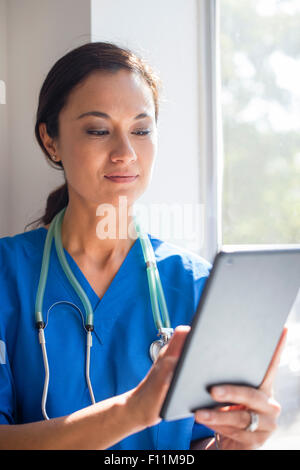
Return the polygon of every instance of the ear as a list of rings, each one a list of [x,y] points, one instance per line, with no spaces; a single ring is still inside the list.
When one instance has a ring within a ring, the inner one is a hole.
[[[50,155],[50,156],[55,155],[57,155],[57,147],[54,139],[49,136],[47,132],[47,130],[46,123],[40,123],[39,126],[39,134],[45,148]]]

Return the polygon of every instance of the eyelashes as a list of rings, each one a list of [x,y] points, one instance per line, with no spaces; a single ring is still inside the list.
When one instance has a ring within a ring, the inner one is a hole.
[[[89,130],[88,129],[87,134],[100,137],[105,136],[109,134],[109,131],[105,130]],[[152,132],[149,130],[139,130],[131,133],[138,136],[145,136],[150,134]]]
[[[133,132],[133,134],[138,135],[143,135],[141,136],[148,135],[152,132],[149,130],[141,131],[143,130],[139,131]]]

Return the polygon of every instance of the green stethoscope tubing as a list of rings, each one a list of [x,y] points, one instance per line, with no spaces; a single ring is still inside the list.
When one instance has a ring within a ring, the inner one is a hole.
[[[89,371],[90,367],[90,349],[92,345],[92,341],[91,334],[94,328],[94,313],[90,302],[86,294],[72,272],[67,261],[62,244],[61,231],[62,223],[66,207],[55,216],[51,223],[46,237],[44,249],[40,276],[36,298],[35,311],[35,315],[36,325],[39,331],[39,339],[42,349],[45,372],[45,379],[42,400],[42,411],[45,419],[49,419],[46,410],[46,404],[49,380],[49,369],[44,330],[46,325],[43,316],[43,303],[49,268],[51,250],[53,238],[54,238],[57,255],[64,273],[80,299],[84,307],[86,316],[85,321],[85,327],[87,334],[86,365],[86,379],[92,403],[96,403],[90,379]],[[146,233],[142,232],[140,225],[136,217],[134,217],[135,229],[140,241],[144,258],[147,268],[147,277],[154,323],[161,339],[153,342],[150,347],[150,354],[153,361],[161,348],[167,343],[171,336],[173,331],[170,321],[166,302],[160,278],[152,245]],[[160,313],[161,308],[162,319]]]
[[[86,321],[85,325],[86,329],[92,331],[93,327],[93,310],[89,300],[71,270],[66,259],[63,248],[61,237],[61,229],[63,217],[65,212],[65,208],[59,212],[50,225],[46,239],[40,279],[36,301],[36,323],[44,323],[42,313],[43,301],[47,278],[49,267],[50,254],[53,238],[54,236],[57,254],[61,265],[67,277],[83,304],[86,314]]]
[[[55,244],[58,257],[61,265],[69,281],[82,302],[86,313],[86,329],[93,329],[94,321],[93,309],[87,296],[71,270],[65,256],[61,238],[61,229],[63,218],[66,208],[63,208],[55,217],[50,225],[46,238],[40,278],[37,294],[35,312],[37,324],[44,324],[42,311],[43,307],[43,301],[49,267],[50,254],[53,237],[55,240]],[[166,328],[171,328],[167,306],[156,263],[155,257],[152,246],[146,234],[141,231],[140,226],[136,218],[134,218],[136,231],[139,237],[145,262],[147,266],[147,274],[153,317],[157,329]],[[163,321],[160,315],[160,308],[162,313]]]
[[[171,328],[171,326],[167,307],[162,287],[156,262],[155,257],[152,246],[147,236],[141,231],[140,226],[136,218],[135,219],[135,228],[140,240],[145,262],[147,266],[147,273],[150,296],[153,315],[154,320],[157,330],[164,328]],[[158,302],[160,306],[163,318],[163,321],[161,320],[159,307]]]

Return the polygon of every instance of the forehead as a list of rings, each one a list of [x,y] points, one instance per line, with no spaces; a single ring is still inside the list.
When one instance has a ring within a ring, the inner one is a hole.
[[[139,74],[124,70],[120,70],[114,73],[101,71],[92,73],[72,90],[69,95],[65,107],[62,111],[66,114],[76,117],[80,114],[92,110],[98,110],[111,115],[136,115],[144,111],[154,116],[155,112],[155,106],[152,92],[149,86],[143,78]]]

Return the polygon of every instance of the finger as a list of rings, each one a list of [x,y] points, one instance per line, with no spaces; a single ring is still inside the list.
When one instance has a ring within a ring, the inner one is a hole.
[[[284,348],[286,343],[287,335],[288,331],[287,327],[285,327],[280,338],[273,356],[267,371],[260,388],[262,390],[269,395],[271,396],[273,383],[277,372],[281,357]]]
[[[256,449],[262,446],[265,442],[270,436],[270,432],[262,431],[253,432],[253,433],[243,430],[241,430],[227,426],[221,426],[219,427],[214,427],[214,431],[220,435],[221,441],[220,449],[223,450],[229,449],[240,450],[247,450]]]
[[[176,327],[172,336],[168,343],[161,350],[158,357],[175,357],[179,358],[180,355],[182,351],[183,346],[188,335],[191,329],[191,327],[186,325],[181,325],[177,327]]]
[[[162,348],[155,362],[146,377],[146,380],[151,374],[151,382],[157,384],[158,387],[160,384],[165,383],[169,384],[171,380],[173,374],[180,355],[186,339],[190,331],[190,326],[185,326],[181,325],[175,329],[172,337],[169,341],[167,345]]]
[[[135,388],[133,392],[133,403],[139,420],[146,426],[151,426],[159,423],[161,419],[159,416],[160,409],[167,393],[179,357],[186,338],[190,330],[189,326],[181,326],[176,328],[172,337],[169,342],[160,352],[157,359],[152,366],[144,378]]]
[[[267,395],[263,390],[257,389],[250,387],[245,386],[225,385],[220,386],[216,386],[211,389],[211,394],[214,400],[218,402],[223,402],[242,405],[247,408],[263,414],[278,415],[280,411],[280,405],[272,398]]]
[[[251,422],[251,417],[249,411],[245,410],[233,410],[226,408],[227,409],[213,410],[198,410],[195,414],[195,418],[196,422],[203,424],[209,427],[218,427],[222,426],[231,427],[237,429],[244,430],[248,427]],[[271,415],[259,414],[259,424],[257,429],[261,431],[266,431],[271,432],[276,429],[276,416]]]

